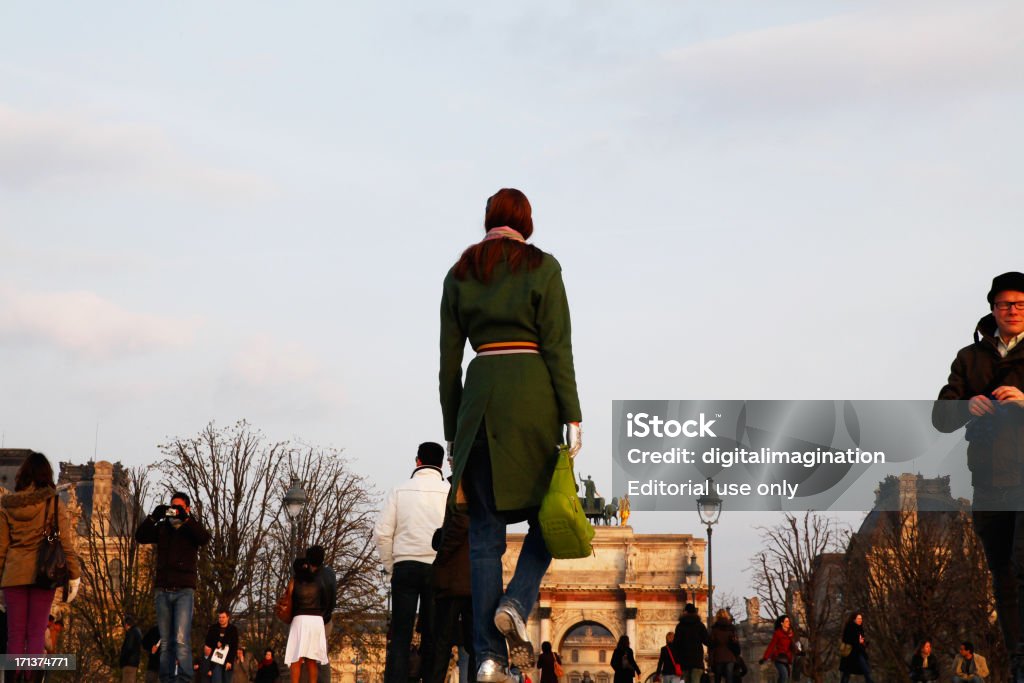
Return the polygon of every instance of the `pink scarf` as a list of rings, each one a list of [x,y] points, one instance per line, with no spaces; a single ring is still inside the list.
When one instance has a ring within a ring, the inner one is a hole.
[[[525,243],[525,238],[517,231],[507,226],[500,226],[488,230],[482,241],[487,241],[497,239],[510,239]]]

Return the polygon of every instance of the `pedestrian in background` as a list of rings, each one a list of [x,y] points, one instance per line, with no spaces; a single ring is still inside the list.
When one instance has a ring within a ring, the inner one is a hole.
[[[125,633],[119,659],[122,675],[122,683],[136,683],[138,670],[141,660],[143,634],[136,624],[133,617],[126,615],[123,620],[123,626]]]
[[[687,603],[676,627],[673,640],[670,646],[677,662],[680,664],[684,683],[700,683],[705,670],[704,647],[708,645],[708,631],[698,614],[696,606],[692,603]]]
[[[795,632],[792,627],[792,621],[788,614],[783,614],[776,618],[774,632],[771,640],[760,660],[761,665],[768,660],[772,661],[777,673],[779,683],[786,683],[790,680],[791,668],[795,660],[797,652]]]
[[[910,664],[910,678],[912,683],[928,683],[939,680],[940,676],[939,668],[937,660],[932,654],[932,645],[930,640],[926,639],[920,644],[912,658]]]
[[[628,636],[622,635],[619,639],[616,647],[611,656],[611,663],[614,673],[613,683],[632,683],[634,678],[640,678],[641,671],[635,660]]]
[[[413,671],[409,655],[415,627],[421,634],[420,650],[422,664],[431,658],[433,645],[431,629],[433,603],[432,564],[436,556],[432,541],[435,531],[442,526],[449,485],[442,473],[444,449],[439,443],[425,442],[418,446],[415,461],[416,466],[409,479],[391,490],[385,500],[375,526],[373,535],[382,566],[390,577],[392,602],[391,627],[392,632],[386,655],[385,683],[407,683],[410,677],[420,678],[422,672],[431,670],[429,662]]]
[[[330,639],[333,629],[332,617],[337,603],[337,577],[335,571],[326,561],[326,551],[321,545],[313,545],[306,549],[306,559],[322,587],[325,601],[324,606],[323,617],[326,639],[330,650]],[[320,665],[318,683],[331,683],[331,667],[330,662]]]
[[[740,650],[737,632],[730,613],[724,609],[720,609],[716,614],[716,618],[709,635],[709,656],[714,674],[715,683],[736,683],[735,669]]]
[[[556,670],[556,664],[561,667],[561,658],[558,653],[553,652],[552,646],[549,641],[544,641],[541,646],[541,653],[538,659],[537,666],[540,671],[540,683],[559,683],[559,677]]]
[[[666,645],[661,648],[655,674],[655,681],[661,681],[661,683],[678,683],[682,673],[681,667],[676,660],[671,648],[674,638],[674,631],[666,632]]]
[[[954,658],[952,683],[985,683],[984,679],[988,677],[989,673],[986,660],[982,655],[975,653],[973,644],[969,641],[963,641],[960,645],[959,654]]]
[[[297,558],[293,564],[292,615],[285,655],[285,664],[289,667],[291,683],[299,683],[303,667],[307,671],[309,683],[317,683],[318,677],[319,665],[328,661],[327,643],[322,615],[326,601],[324,590],[305,558]]]
[[[433,616],[434,624],[432,628],[434,651],[429,659],[432,670],[424,676],[425,683],[443,683],[448,669],[452,648],[457,645],[463,646],[470,661],[468,671],[475,672],[472,638],[473,630],[469,551],[469,516],[464,512],[448,509],[445,513],[443,524],[435,533],[432,544],[437,553],[433,564],[432,577],[434,600]]]
[[[136,530],[135,536],[139,544],[156,544],[154,582],[157,623],[160,630],[161,656],[160,683],[187,683],[193,675],[191,631],[194,605],[194,594],[198,578],[198,560],[199,548],[209,542],[210,534],[192,513],[190,498],[187,493],[179,491],[171,494],[170,505],[157,505]]]
[[[33,451],[24,459],[15,476],[15,492],[6,494],[0,502],[0,586],[3,590],[0,603],[6,602],[8,629],[7,655],[44,654],[44,637],[56,589],[36,587],[39,548],[55,524],[60,534],[59,542],[64,552],[71,579],[68,589],[68,603],[74,599],[79,587],[80,565],[75,546],[73,531],[66,507],[58,498],[51,465],[44,455]]]
[[[868,660],[867,647],[863,626],[863,613],[854,611],[850,616],[844,627],[841,642],[850,646],[850,653],[840,659],[841,683],[848,683],[851,675],[860,675],[864,677],[865,683],[873,683]]]
[[[267,649],[264,653],[263,657],[259,662],[254,683],[278,683],[280,676],[280,669],[278,664],[271,649]]]

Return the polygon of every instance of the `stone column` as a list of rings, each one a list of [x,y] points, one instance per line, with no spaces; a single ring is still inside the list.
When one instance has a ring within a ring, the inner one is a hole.
[[[540,606],[537,611],[539,623],[539,642],[551,641],[551,622],[552,608],[549,606]],[[553,648],[556,646],[553,643]]]
[[[637,630],[636,625],[637,611],[638,611],[636,607],[626,607],[624,616],[626,620],[626,634],[630,641],[630,646],[636,651],[639,646],[637,639]]]

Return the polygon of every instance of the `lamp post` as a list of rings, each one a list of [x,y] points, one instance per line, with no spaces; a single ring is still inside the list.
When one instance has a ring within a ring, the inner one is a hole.
[[[361,656],[358,654],[350,660],[355,666],[355,683],[359,683],[359,668],[362,661]]]
[[[390,635],[391,617],[391,586],[388,580],[388,573],[382,564],[379,570],[382,582],[386,588],[387,622],[387,629],[388,635]]]
[[[708,584],[708,628],[712,626],[713,610],[713,585],[712,562],[712,526],[718,522],[722,507],[722,499],[715,494],[713,480],[708,479],[708,492],[697,499],[697,509],[701,522],[706,525],[708,544],[707,568],[709,577]]]
[[[296,523],[304,508],[307,500],[306,494],[301,485],[301,480],[293,473],[291,476],[291,484],[284,496],[283,503],[286,513],[290,519],[291,525],[290,551],[293,557],[296,556]]]
[[[684,573],[686,585],[691,589],[692,598],[691,602],[696,605],[696,589],[699,585],[703,573],[696,560],[696,555],[691,552],[689,564],[684,569]]]

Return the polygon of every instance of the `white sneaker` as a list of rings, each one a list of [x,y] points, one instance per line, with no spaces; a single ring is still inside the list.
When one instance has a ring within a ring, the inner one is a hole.
[[[508,669],[500,664],[497,660],[489,659],[484,659],[480,665],[476,674],[476,679],[478,683],[516,683],[516,679],[509,673]]]
[[[528,637],[525,623],[517,611],[509,604],[499,606],[494,617],[494,624],[506,639],[508,647],[510,663],[521,669],[532,669],[535,665],[533,646]]]

